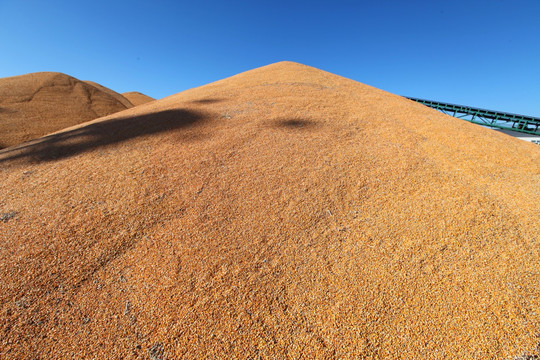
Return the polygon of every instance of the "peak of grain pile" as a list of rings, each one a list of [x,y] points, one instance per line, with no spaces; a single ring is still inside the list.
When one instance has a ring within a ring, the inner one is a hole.
[[[49,72],[40,72],[0,79],[0,149],[22,143],[71,126],[133,107],[131,103],[121,95],[103,86],[93,82],[85,82],[61,73]]]
[[[134,106],[136,106],[144,104],[151,101],[154,101],[155,99],[139,92],[125,92],[127,93],[122,93],[122,96],[129,100]]]
[[[314,68],[283,61],[86,123],[21,146],[0,151],[0,305],[0,354],[3,359],[42,358],[119,358],[188,359],[198,358],[476,359],[506,359],[539,353],[539,261],[540,147],[442,114],[414,102]]]

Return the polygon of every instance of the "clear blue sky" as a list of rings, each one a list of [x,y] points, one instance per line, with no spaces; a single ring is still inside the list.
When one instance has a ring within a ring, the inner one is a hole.
[[[470,0],[270,1],[163,1],[114,1],[0,0],[0,78],[40,71],[58,71],[86,80],[96,81],[119,92],[138,91],[160,98],[254,68],[283,60],[290,60],[323,69],[398,94],[525,114],[540,117],[540,0]]]

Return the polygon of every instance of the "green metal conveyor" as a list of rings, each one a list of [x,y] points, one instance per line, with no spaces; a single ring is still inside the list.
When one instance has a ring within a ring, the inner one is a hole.
[[[409,99],[438,110],[448,115],[469,121],[473,123],[494,128],[509,130],[517,132],[536,135],[540,135],[540,118],[530,116],[507,113],[499,111],[489,110],[467,106],[452,104],[429,100],[415,98],[409,97],[405,97]]]

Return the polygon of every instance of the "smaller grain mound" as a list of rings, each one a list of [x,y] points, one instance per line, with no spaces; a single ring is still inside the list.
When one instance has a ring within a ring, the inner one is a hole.
[[[127,99],[135,106],[141,105],[155,100],[155,99],[139,92],[126,92],[121,94]]]
[[[106,87],[102,85],[92,81],[85,80],[84,82],[110,95],[116,99],[125,106],[127,107],[125,108],[130,108],[134,106],[129,100],[121,94],[118,93],[109,88]]]
[[[11,146],[78,124],[132,107],[133,105],[119,94],[98,84],[85,82],[61,73],[49,72],[40,72],[0,79],[0,149]]]

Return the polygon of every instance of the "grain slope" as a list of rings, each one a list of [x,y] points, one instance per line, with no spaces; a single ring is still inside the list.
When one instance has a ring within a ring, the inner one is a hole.
[[[314,68],[283,61],[64,130],[16,148],[0,150],[0,339],[0,358],[120,358],[185,359],[203,358],[440,359],[508,359],[537,352],[539,325],[539,273],[540,147],[444,115],[408,100]]]

